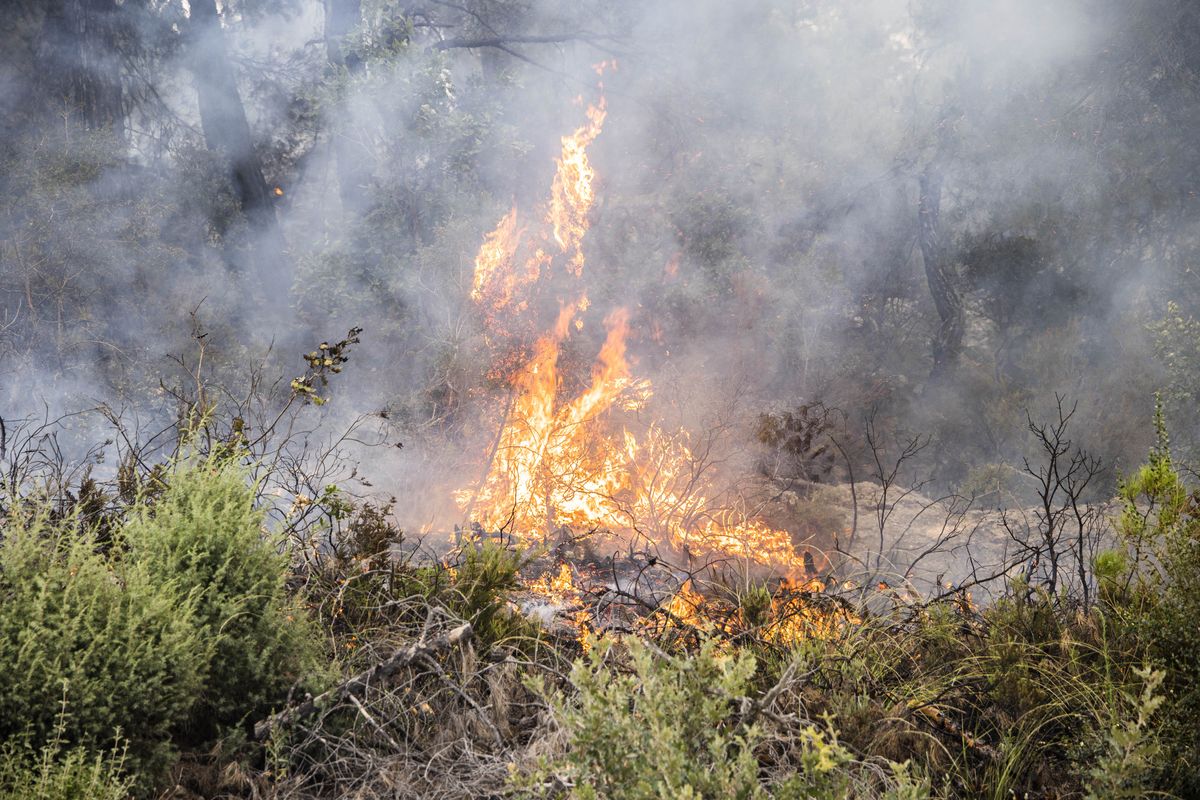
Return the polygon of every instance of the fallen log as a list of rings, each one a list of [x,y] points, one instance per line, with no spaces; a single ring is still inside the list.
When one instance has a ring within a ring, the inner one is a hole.
[[[423,658],[465,643],[473,637],[473,627],[468,623],[428,640],[421,640],[400,648],[388,658],[338,685],[315,697],[309,697],[303,702],[285,709],[256,723],[253,731],[255,740],[263,740],[277,729],[287,727],[345,699],[360,696],[371,686],[387,679],[401,669]]]

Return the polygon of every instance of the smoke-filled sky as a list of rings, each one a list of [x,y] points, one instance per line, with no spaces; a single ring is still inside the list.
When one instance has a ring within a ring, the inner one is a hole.
[[[752,470],[758,415],[818,402],[839,409],[849,432],[870,416],[894,433],[933,435],[929,470],[943,486],[964,485],[998,464],[1016,470],[1027,448],[1025,411],[1040,416],[1061,393],[1079,404],[1077,437],[1105,458],[1113,478],[1145,452],[1154,390],[1163,390],[1184,447],[1192,432],[1194,287],[1196,14],[1186,2],[931,0],[553,3],[306,0],[205,3],[20,1],[2,37],[3,215],[0,219],[0,417],[10,421],[110,404],[147,422],[179,408],[167,388],[195,382],[197,324],[206,332],[204,375],[237,399],[252,391],[251,366],[284,383],[303,369],[302,352],[360,325],[363,342],[327,390],[331,403],[309,411],[333,426],[381,410],[406,449],[370,459],[376,483],[416,495],[439,471],[473,470],[505,401],[494,374],[495,345],[469,298],[475,251],[512,205],[532,213],[547,198],[560,146],[604,91],[609,117],[589,153],[597,175],[583,280],[593,305],[562,359],[585,380],[613,307],[630,308],[632,369],[656,384],[656,413],[699,431],[733,418],[729,445]],[[221,21],[204,28],[200,10],[211,5]]]

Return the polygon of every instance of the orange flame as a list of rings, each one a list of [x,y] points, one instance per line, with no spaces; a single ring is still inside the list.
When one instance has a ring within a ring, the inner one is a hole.
[[[553,326],[535,341],[525,359],[507,374],[512,397],[485,476],[477,488],[455,492],[456,501],[472,521],[492,530],[507,529],[520,538],[547,537],[562,526],[586,530],[639,531],[659,542],[695,555],[723,555],[781,568],[789,574],[799,574],[804,567],[787,531],[776,530],[741,511],[720,505],[685,431],[669,432],[656,423],[638,425],[639,434],[620,424],[623,413],[644,409],[652,394],[651,382],[633,377],[626,352],[631,323],[628,309],[618,307],[605,318],[606,334],[585,389],[565,398],[559,360],[562,345],[582,324],[589,300],[581,291],[573,301],[562,304]],[[563,139],[544,220],[550,230],[533,236],[534,241],[554,239],[559,253],[551,256],[538,248],[521,266],[518,256],[523,232],[514,207],[485,238],[477,257],[471,298],[484,310],[486,325],[497,325],[494,310],[522,311],[528,302],[517,297],[538,282],[550,264],[564,260],[567,274],[579,279],[585,263],[583,245],[595,199],[595,173],[586,151],[601,131],[606,115],[604,98],[587,109],[588,122]]]
[[[704,605],[704,598],[695,589],[690,578],[685,581],[666,603],[660,607],[664,610],[670,623],[686,625],[703,630],[711,627],[709,621],[703,618],[700,611]]]
[[[569,136],[562,137],[562,154],[556,161],[558,168],[552,185],[548,219],[553,227],[553,235],[562,252],[570,254],[569,268],[577,277],[581,274],[584,263],[582,242],[588,228],[587,216],[595,200],[593,184],[595,174],[587,155],[587,149],[600,133],[606,117],[606,101],[602,99],[587,109],[588,123]]]
[[[507,305],[522,278],[531,282],[537,278],[537,274],[517,273],[510,268],[522,234],[517,228],[517,209],[515,205],[510,212],[502,218],[495,229],[487,235],[475,259],[474,281],[471,297],[476,303],[482,301],[486,295],[495,293],[498,297],[492,302],[496,307]]]
[[[570,566],[564,562],[556,574],[547,574],[532,582],[528,585],[528,589],[532,592],[543,596],[553,601],[563,602],[579,592],[575,584],[574,575]]]

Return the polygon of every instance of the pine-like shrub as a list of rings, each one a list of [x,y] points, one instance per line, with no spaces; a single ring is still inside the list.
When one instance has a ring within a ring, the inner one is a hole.
[[[195,595],[197,626],[212,654],[203,692],[179,730],[187,741],[205,741],[226,728],[262,715],[285,700],[288,693],[311,670],[317,650],[312,626],[286,590],[287,560],[264,528],[264,514],[254,505],[254,493],[241,469],[228,461],[213,459],[179,466],[163,496],[134,512],[123,533],[129,560],[143,568],[152,580],[174,587],[179,601]]]
[[[0,796],[9,800],[128,800],[134,789],[134,780],[125,773],[125,751],[117,746],[104,754],[93,754],[82,748],[66,749],[60,737],[67,717],[65,711],[60,717],[60,726],[54,738],[36,751],[29,747],[28,740],[8,741],[0,750]]]
[[[136,773],[155,775],[168,764],[172,753],[169,734],[176,721],[188,714],[200,690],[210,651],[194,621],[195,603],[189,592],[173,579],[162,580],[137,563],[113,561],[97,553],[95,540],[72,530],[74,524],[52,524],[44,514],[29,518],[9,517],[0,540],[0,741],[23,739],[38,747],[55,740],[97,752],[108,750],[120,740],[128,745],[126,765]],[[63,704],[72,712],[60,720]]]
[[[479,642],[487,646],[511,636],[526,636],[534,632],[529,622],[510,608],[507,595],[521,585],[518,573],[522,565],[522,554],[493,542],[485,542],[465,547],[454,565],[452,585],[446,593],[445,602],[450,610],[472,624]]]

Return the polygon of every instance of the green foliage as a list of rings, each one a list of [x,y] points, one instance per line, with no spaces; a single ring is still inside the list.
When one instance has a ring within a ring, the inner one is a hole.
[[[551,693],[548,698],[555,715],[567,732],[570,747],[566,755],[533,780],[544,780],[551,774],[567,777],[573,798],[608,798],[612,800],[642,800],[674,798],[758,798],[767,796],[759,784],[753,748],[761,736],[758,728],[738,724],[732,699],[743,694],[756,667],[750,654],[720,655],[714,642],[706,643],[694,657],[659,657],[642,641],[626,638],[632,672],[622,674],[606,663],[614,651],[614,640],[602,639],[593,644],[586,661],[577,662],[569,676],[578,698],[572,699],[560,693]],[[810,738],[814,766],[836,765],[842,752],[818,734]]]
[[[770,794],[776,797],[800,800],[804,798],[827,798],[831,800],[848,796],[852,785],[850,768],[853,761],[852,755],[839,741],[831,722],[827,718],[827,728],[823,730],[813,725],[805,725],[799,732],[798,762],[799,771],[783,780]]]
[[[204,739],[251,716],[263,714],[284,700],[289,690],[311,671],[316,651],[313,630],[284,587],[289,564],[263,530],[263,513],[254,507],[254,495],[242,469],[233,464],[212,459],[180,466],[162,497],[152,506],[140,506],[122,532],[130,561],[141,566],[152,581],[176,587],[176,598],[195,597],[195,624],[212,650],[211,666],[205,673],[205,689],[183,725],[190,738]]]
[[[1145,464],[1121,484],[1120,495],[1123,505],[1123,511],[1119,525],[1122,535],[1142,553],[1151,554],[1164,550],[1183,533],[1179,527],[1186,522],[1189,496],[1181,475],[1174,466],[1161,398],[1156,397],[1155,420],[1156,441]]]
[[[796,702],[811,715],[828,715],[836,721],[840,741],[852,752],[893,762],[910,762],[916,777],[937,775],[941,784],[935,795],[948,798],[1034,796],[1052,786],[1069,796],[1083,793],[1092,767],[1109,752],[1110,729],[1130,718],[1128,697],[1137,697],[1145,682],[1136,671],[1145,661],[1145,650],[1112,607],[1086,613],[1063,604],[1060,599],[1016,583],[1007,595],[980,609],[963,600],[939,603],[911,610],[908,622],[866,618],[843,636],[802,642],[793,649],[799,673],[807,676]],[[1143,777],[1151,788],[1159,786],[1154,768],[1164,763],[1160,757]]]
[[[381,507],[366,503],[356,507],[337,491],[329,491],[318,501],[323,508],[334,507],[328,531],[305,558],[308,572],[305,596],[317,619],[332,635],[337,651],[356,657],[362,643],[393,639],[403,641],[421,634],[431,606],[441,608],[451,616],[472,623],[476,642],[487,648],[502,642],[518,646],[538,640],[538,626],[521,614],[510,601],[512,593],[524,586],[518,572],[527,562],[527,554],[489,539],[467,539],[461,548],[439,562],[423,558],[404,546],[404,535],[391,521],[391,503]]]
[[[317,502],[328,518],[330,527],[323,539],[313,540],[311,552],[305,555],[310,569],[305,595],[319,622],[335,637],[345,638],[342,649],[353,650],[358,639],[367,638],[395,626],[409,605],[399,601],[406,598],[431,596],[437,591],[436,567],[416,568],[405,561],[399,548],[403,540],[402,532],[390,522],[391,504],[378,507],[368,502],[355,509],[334,486],[328,486]]]
[[[1093,566],[1093,570],[1102,587],[1117,582],[1128,573],[1129,561],[1125,553],[1118,550],[1106,550],[1097,554]]]
[[[172,575],[163,579],[138,561],[112,561],[97,553],[92,537],[65,533],[41,514],[31,518],[9,517],[0,546],[0,739],[25,736],[38,745],[57,739],[98,753],[123,738],[128,744],[128,765],[136,771],[157,774],[171,759],[170,731],[177,721],[187,716],[202,688],[212,648],[196,621],[197,600],[190,589]],[[73,712],[59,726],[56,713],[64,701]]]
[[[285,587],[289,564],[262,530],[263,521],[241,467],[212,458],[165,471],[166,486],[136,500],[123,527],[106,517],[102,540],[73,516],[55,517],[41,507],[7,517],[0,545],[0,740],[8,742],[5,779],[13,785],[43,786],[55,797],[86,780],[95,781],[95,793],[125,784],[113,776],[127,769],[144,791],[155,784],[181,744],[201,744],[248,717],[267,713],[303,676],[322,673],[314,666],[315,638],[306,614],[292,604]],[[119,762],[91,757],[119,744],[124,752]],[[61,705],[71,713],[54,714]]]
[[[533,625],[509,606],[508,594],[520,586],[518,571],[524,562],[521,553],[492,542],[485,541],[475,545],[467,545],[454,569],[453,583],[446,594],[446,601],[450,610],[472,624],[480,641],[489,644],[511,636],[534,633]]]
[[[1132,621],[1147,642],[1155,663],[1164,670],[1170,710],[1162,739],[1172,750],[1174,769],[1182,791],[1200,791],[1200,629],[1195,624],[1200,615],[1200,503],[1173,463],[1161,400],[1156,403],[1155,425],[1158,438],[1145,464],[1120,487],[1124,508],[1117,527],[1136,556],[1131,592],[1137,600]]]
[[[1090,771],[1087,796],[1088,800],[1114,800],[1118,798],[1139,798],[1147,796],[1153,787],[1152,781],[1158,768],[1161,749],[1156,733],[1150,726],[1150,720],[1165,700],[1158,692],[1164,680],[1164,673],[1146,668],[1137,670],[1137,676],[1145,682],[1141,694],[1122,693],[1123,702],[1132,712],[1132,717],[1114,720],[1108,732],[1105,752]]]
[[[1125,589],[1130,573],[1131,565],[1128,556],[1120,550],[1105,550],[1096,555],[1093,565],[1093,571],[1098,585],[1099,599],[1109,608],[1122,604],[1125,600]]]
[[[770,618],[771,611],[772,595],[769,589],[763,584],[752,584],[739,593],[737,598],[738,604],[739,620],[742,626],[748,629],[757,629],[767,624]]]
[[[555,719],[567,736],[565,753],[513,778],[516,786],[530,796],[542,796],[548,784],[560,786],[570,798],[617,800],[665,800],[669,798],[807,798],[818,800],[856,796],[871,783],[860,780],[855,757],[839,739],[829,717],[823,725],[796,722],[788,725],[786,755],[767,773],[758,753],[774,736],[753,720],[752,681],[757,669],[756,659],[747,648],[727,652],[714,640],[705,641],[694,654],[669,655],[640,639],[631,637],[618,641],[606,637],[593,643],[585,660],[577,661],[570,673],[571,694],[549,690],[534,681],[533,688],[547,698]],[[889,777],[868,796],[916,799],[929,797],[929,787],[909,764],[891,764]]]
[[[65,750],[62,741],[55,739],[36,752],[25,752],[12,741],[0,749],[0,795],[9,800],[127,800],[133,790],[133,781],[124,775],[124,753],[118,750],[99,755],[93,755],[81,748]]]

